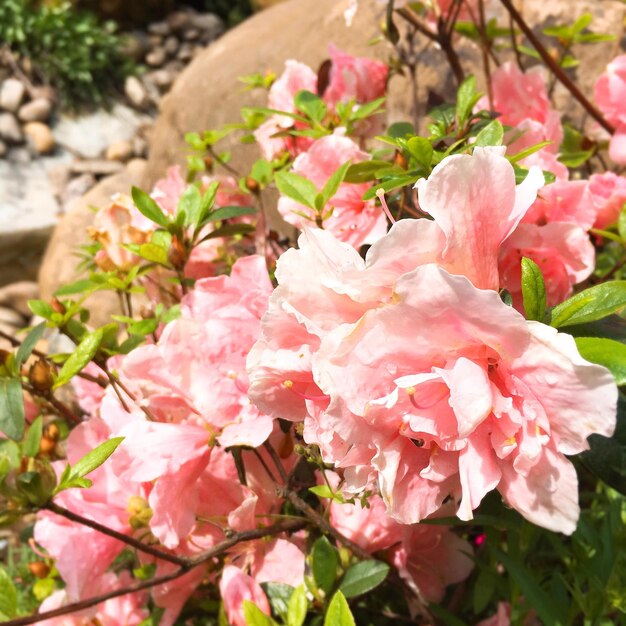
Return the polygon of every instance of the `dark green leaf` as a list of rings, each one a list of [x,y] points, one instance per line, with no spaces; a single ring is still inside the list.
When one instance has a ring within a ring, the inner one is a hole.
[[[22,439],[25,429],[25,423],[24,404],[21,383],[18,378],[5,378],[0,380],[0,431],[10,438],[18,441]]]
[[[521,282],[524,308],[527,319],[544,322],[546,305],[546,290],[542,272],[535,262],[528,258],[524,257],[521,260]]]
[[[315,201],[318,191],[314,184],[306,178],[292,172],[277,172],[275,176],[275,181],[280,193],[312,209],[315,209]]]
[[[413,125],[408,122],[397,122],[388,127],[388,135],[394,138],[401,138],[415,135],[415,131]]]
[[[146,217],[155,223],[165,228],[167,228],[169,221],[158,204],[145,192],[137,187],[132,187],[131,195],[134,203],[139,211]]]
[[[356,626],[355,621],[345,597],[341,591],[337,591],[333,597],[328,607],[324,622],[324,626]]]
[[[103,338],[103,329],[98,329],[83,338],[74,351],[65,362],[58,375],[53,388],[55,389],[69,382],[73,376],[81,371],[93,358],[96,354],[99,348]]]
[[[342,580],[339,588],[343,593],[346,598],[351,598],[368,592],[380,585],[385,579],[389,571],[389,565],[380,561],[374,560],[358,562],[347,570]]]
[[[18,368],[28,359],[44,332],[45,328],[45,323],[40,323],[31,330],[18,349],[16,353],[15,361]]]
[[[34,457],[38,454],[43,430],[43,426],[42,417],[40,416],[34,421],[33,421],[28,430],[23,446],[23,452],[25,456]]]
[[[573,296],[553,309],[551,314],[552,318],[551,325],[558,328],[575,324],[581,324],[601,319],[626,307],[626,281],[612,281],[589,288]]]
[[[294,102],[296,109],[305,114],[316,122],[321,122],[326,113],[326,105],[320,97],[313,93],[305,90],[301,90],[295,95]]]
[[[316,540],[311,551],[312,569],[313,574],[316,584],[328,595],[331,591],[334,585],[337,575],[337,568],[339,564],[339,557],[336,548],[331,544],[327,538],[323,536]]]
[[[577,337],[575,340],[580,353],[586,360],[603,366],[610,370],[615,378],[617,386],[626,384],[626,344],[606,338],[584,337]]]
[[[412,137],[406,141],[406,147],[409,152],[417,161],[422,166],[428,170],[431,166],[433,154],[433,148],[431,142],[423,137]]]
[[[248,234],[255,231],[255,226],[248,224],[227,224],[223,226],[205,236],[201,241],[219,237],[228,237]]]
[[[294,592],[294,588],[287,584],[281,583],[265,582],[260,584],[270,603],[273,614],[278,615],[284,618],[287,615],[289,602]]]

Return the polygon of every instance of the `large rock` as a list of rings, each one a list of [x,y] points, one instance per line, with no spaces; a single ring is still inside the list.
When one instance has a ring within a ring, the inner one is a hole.
[[[80,246],[88,242],[87,228],[93,223],[94,213],[90,207],[104,207],[109,203],[112,195],[117,192],[130,192],[131,186],[141,184],[145,171],[146,161],[137,159],[129,162],[121,172],[103,179],[77,202],[72,210],[67,213],[54,232],[42,263],[39,275],[41,298],[50,299],[58,286],[77,280],[76,267],[78,263],[77,255]],[[111,298],[110,292],[91,295],[87,303],[92,312],[92,319],[95,324],[107,322],[110,313],[116,310],[117,303],[116,298]]]

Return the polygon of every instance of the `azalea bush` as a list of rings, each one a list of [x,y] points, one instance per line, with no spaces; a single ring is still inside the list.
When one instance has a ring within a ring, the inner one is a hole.
[[[329,58],[317,71],[293,59],[281,73],[243,77],[249,88],[267,89],[267,107],[244,107],[240,122],[188,136],[188,171],[173,166],[152,190],[118,194],[96,213],[82,264],[87,276],[59,289],[53,301],[31,301],[35,322],[0,355],[0,488],[5,504],[2,520],[22,534],[0,576],[0,614],[12,624],[288,626],[373,624],[606,626],[626,622],[625,404],[619,386],[626,383],[626,279],[626,179],[619,174],[626,158],[622,136],[626,118],[626,60],[618,56],[597,79],[593,100],[586,98],[564,70],[573,65],[572,42],[599,45],[607,38],[591,30],[588,15],[545,32],[564,46],[560,58],[550,54],[507,0],[496,18],[482,0],[387,5],[385,33],[396,47],[389,64],[353,56],[330,45]],[[385,98],[391,71],[403,71],[404,45],[418,35],[436,44],[459,82],[455,101],[432,108],[421,131],[408,121],[386,125]],[[550,100],[551,83],[559,80],[596,121],[584,129],[566,121]],[[457,48],[464,37],[486,50],[484,95],[458,62]],[[120,311],[105,326],[90,325],[89,298],[102,291],[119,300]],[[241,172],[223,146],[228,135],[259,146],[259,160]],[[268,227],[277,212],[289,226],[279,232]]]

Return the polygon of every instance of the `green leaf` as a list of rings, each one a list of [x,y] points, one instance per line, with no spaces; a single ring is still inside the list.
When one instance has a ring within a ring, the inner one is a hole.
[[[65,362],[59,373],[54,385],[53,389],[56,389],[63,385],[68,383],[74,375],[80,372],[93,358],[96,354],[99,348],[103,338],[103,329],[98,329],[83,338],[74,351]]]
[[[33,594],[38,601],[41,602],[55,591],[56,586],[53,578],[44,578],[35,581],[32,588]]]
[[[177,208],[177,214],[183,213],[185,217],[184,224],[187,226],[194,226],[198,224],[202,216],[203,203],[200,191],[196,185],[189,185],[180,197]]]
[[[515,164],[533,154],[552,143],[551,141],[544,141],[539,143],[522,150],[518,153],[514,155],[510,156],[506,156],[510,163]]]
[[[226,224],[205,236],[201,241],[219,237],[229,237],[237,235],[244,235],[255,231],[255,226],[248,224]]]
[[[347,570],[342,580],[339,588],[346,598],[351,598],[368,592],[380,585],[386,578],[389,571],[389,565],[380,561],[374,560],[367,560],[355,564]]]
[[[147,243],[141,244],[134,249],[133,252],[142,258],[150,262],[162,265],[168,265],[167,249],[156,243],[151,242]]]
[[[475,141],[474,146],[498,146],[502,145],[504,132],[502,124],[499,120],[493,120],[482,129],[478,134]]]
[[[381,169],[389,167],[390,164],[386,161],[380,160],[370,160],[350,165],[346,173],[344,180],[349,183],[360,183],[372,181],[377,179],[376,172]]]
[[[295,95],[294,102],[296,109],[305,114],[316,122],[320,122],[325,117],[327,108],[325,104],[321,98],[311,92],[305,90],[301,90]]]
[[[463,127],[470,116],[473,108],[479,99],[479,95],[476,91],[476,81],[475,76],[471,75],[465,79],[459,87],[457,94],[456,116],[459,127]]]
[[[38,454],[43,430],[42,416],[40,416],[34,421],[33,421],[28,430],[23,446],[23,455],[30,457],[34,457]]]
[[[17,350],[15,359],[16,367],[19,368],[29,357],[43,334],[45,327],[45,323],[42,322],[32,329]]]
[[[308,601],[306,595],[306,590],[304,585],[299,585],[292,594],[288,604],[287,621],[287,626],[302,626],[306,617],[308,606]]]
[[[271,163],[264,159],[258,159],[253,165],[251,169],[250,176],[263,187],[266,187],[271,182],[273,171]]]
[[[52,317],[54,311],[49,303],[42,300],[28,300],[28,306],[33,314],[48,320]]]
[[[316,495],[321,498],[328,498],[332,499],[334,496],[334,494],[328,485],[324,484],[322,485],[317,485],[309,488],[309,490]]]
[[[329,177],[321,191],[321,195],[323,200],[322,207],[326,205],[337,192],[341,184],[344,180],[347,172],[351,164],[350,160],[341,166]]]
[[[262,582],[261,586],[267,597],[273,614],[285,618],[288,612],[288,605],[295,588],[290,585],[282,583]]]
[[[91,279],[82,279],[61,287],[54,292],[54,295],[58,297],[62,296],[71,295],[88,292],[98,289],[100,285]]]
[[[623,242],[626,242],[626,204],[624,204],[621,209],[617,224],[618,228],[618,232]]]
[[[612,281],[589,288],[575,295],[555,307],[551,313],[552,318],[551,325],[558,328],[575,324],[581,324],[601,319],[626,307],[626,281]]]
[[[83,457],[74,465],[70,469],[68,480],[78,478],[82,478],[102,465],[113,453],[122,442],[125,437],[115,437],[104,442],[88,453]]]
[[[544,322],[546,305],[546,290],[542,272],[535,262],[528,258],[524,257],[521,260],[521,282],[524,308],[527,320],[534,320]]]
[[[542,589],[538,582],[534,579],[530,571],[526,569],[523,563],[517,560],[507,553],[503,552],[492,546],[491,549],[498,560],[502,562],[512,579],[518,584],[524,595],[527,603],[535,609],[541,621],[544,626],[563,626],[566,622],[561,620],[558,609],[550,595]],[[515,541],[514,537],[511,541]]]
[[[167,228],[169,221],[158,204],[145,192],[137,187],[133,186],[131,193],[133,201],[139,211],[146,217],[155,223],[165,228]]]
[[[6,378],[0,380],[0,431],[11,439],[18,441],[22,439],[25,429],[25,423],[24,404],[21,383],[18,378]]]
[[[128,326],[128,332],[133,335],[145,336],[146,335],[152,333],[158,328],[159,320],[155,318],[146,318],[148,319],[139,320],[133,323]]]
[[[324,626],[356,626],[355,621],[345,597],[341,591],[337,591],[333,597],[328,607],[324,622]]]
[[[208,215],[204,222],[211,222],[220,221],[236,217],[255,214],[258,210],[254,207],[229,206],[225,206],[217,209]]]
[[[17,609],[17,590],[12,580],[4,567],[0,567],[0,614],[9,619],[16,617]]]
[[[280,193],[294,200],[303,205],[315,210],[315,201],[318,191],[314,184],[306,178],[292,172],[277,172],[275,176],[275,182]]]
[[[590,362],[602,365],[611,371],[616,381],[617,386],[626,384],[626,344],[606,338],[586,337],[576,337],[575,340],[581,356]]]
[[[313,574],[316,584],[324,591],[326,595],[329,595],[334,585],[337,575],[337,568],[339,564],[339,556],[335,547],[331,544],[327,538],[323,536],[316,540],[311,551],[312,569]]]
[[[409,152],[417,161],[422,166],[427,169],[431,166],[433,154],[433,148],[431,142],[423,137],[412,137],[406,141],[406,147]]]
[[[372,115],[372,114],[382,112],[381,108],[385,101],[385,98],[379,98],[364,104],[356,105],[352,112],[352,120],[358,120],[363,119]]]
[[[244,618],[247,626],[275,626],[276,622],[260,610],[254,603],[249,600],[243,600],[243,608]]]
[[[415,130],[412,124],[408,122],[397,122],[391,125],[390,125],[387,132],[390,137],[397,138],[401,138],[415,135]]]

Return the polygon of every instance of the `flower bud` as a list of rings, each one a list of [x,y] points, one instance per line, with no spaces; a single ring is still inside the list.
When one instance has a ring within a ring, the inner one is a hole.
[[[168,261],[176,268],[182,268],[186,262],[187,254],[184,245],[178,237],[174,236],[173,235],[171,244],[168,253]]]
[[[35,561],[28,564],[28,568],[31,574],[37,578],[45,578],[49,575],[50,571],[50,567],[43,561]]]
[[[213,169],[214,161],[212,157],[208,155],[203,158],[203,161],[207,171],[211,172]]]
[[[56,446],[56,442],[52,439],[46,436],[42,436],[40,443],[39,452],[44,455],[48,455],[53,452]]]
[[[144,498],[140,496],[130,496],[128,503],[127,510],[130,514],[129,523],[132,529],[138,529],[147,527],[152,516],[153,512]]]
[[[53,366],[44,359],[38,359],[30,368],[28,376],[30,383],[34,389],[40,392],[46,392],[50,391],[54,383],[54,371]]]
[[[54,297],[53,297],[50,303],[53,310],[56,312],[61,314],[65,314],[66,310],[65,306],[63,304],[58,298]]]
[[[53,422],[47,425],[44,430],[44,435],[48,438],[55,442],[59,439],[60,435],[60,430],[57,424]]]
[[[258,182],[253,178],[249,176],[248,176],[245,181],[245,185],[248,190],[252,193],[254,194],[258,194],[260,190],[260,186]]]
[[[394,164],[403,169],[406,169],[408,164],[407,160],[403,153],[400,151],[396,151],[394,157]]]

